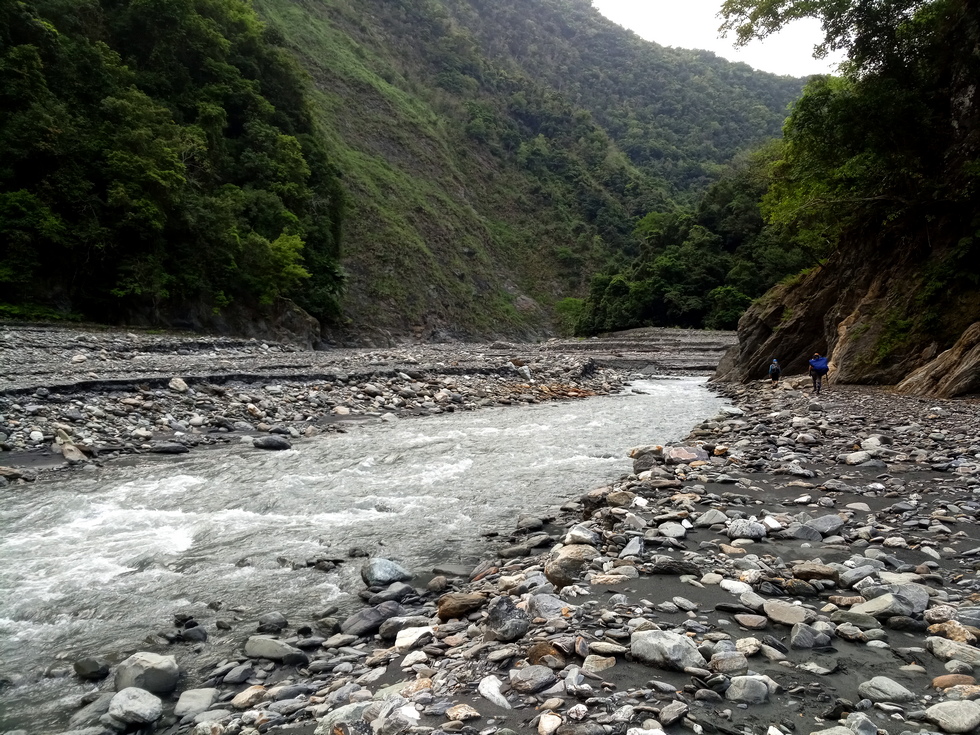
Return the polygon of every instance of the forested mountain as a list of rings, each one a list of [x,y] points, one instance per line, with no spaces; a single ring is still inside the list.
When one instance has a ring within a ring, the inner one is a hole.
[[[792,18],[814,16],[824,24],[827,47],[844,50],[849,58],[842,78],[818,78],[811,82],[786,125],[784,151],[764,200],[770,222],[797,238],[823,244],[827,255],[819,267],[769,292],[752,307],[739,324],[739,345],[720,372],[723,377],[745,379],[761,375],[770,357],[782,357],[789,369],[803,369],[813,350],[831,353],[831,378],[845,382],[901,383],[899,389],[945,396],[980,390],[980,102],[976,89],[980,73],[980,16],[967,0],[867,0],[852,3],[794,0],[727,0],[730,23],[744,38],[768,34]]]
[[[254,11],[239,0],[0,0],[0,299],[9,313],[56,309],[109,320],[175,321],[206,326],[226,313],[292,298],[320,319],[360,333],[374,327],[429,337],[542,334],[564,296],[583,296],[596,269],[630,262],[640,251],[635,226],[647,214],[694,202],[734,155],[775,135],[802,82],[753,71],[705,53],[670,50],[645,42],[603,18],[584,0],[255,0]]]

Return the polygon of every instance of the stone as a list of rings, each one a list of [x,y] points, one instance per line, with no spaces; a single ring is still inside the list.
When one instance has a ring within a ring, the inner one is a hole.
[[[563,720],[560,716],[552,713],[545,713],[539,717],[537,729],[538,735],[553,735],[559,728],[562,724]]]
[[[268,636],[250,636],[246,642],[245,647],[245,655],[251,658],[260,658],[278,661],[282,661],[291,656],[298,654],[304,655],[301,650],[284,642]]]
[[[916,695],[900,684],[887,677],[878,676],[861,683],[858,687],[859,695],[874,702],[885,702],[900,703],[911,702],[916,699]]]
[[[550,668],[539,665],[532,665],[517,669],[511,669],[510,674],[510,683],[512,688],[519,692],[526,694],[532,694],[551,686],[557,679],[554,673]]]
[[[738,703],[751,704],[762,704],[768,700],[770,692],[769,685],[761,677],[751,676],[736,676],[731,679],[730,685],[724,694],[727,700]]]
[[[213,703],[217,700],[219,694],[219,690],[215,688],[203,688],[186,690],[181,693],[174,710],[174,715],[179,718],[196,715],[209,709]]]
[[[687,464],[697,461],[705,461],[709,459],[707,451],[700,447],[666,447],[663,452],[664,460],[667,465]]]
[[[269,434],[253,438],[253,446],[258,449],[274,451],[280,451],[292,449],[291,443],[283,436],[276,434]]]
[[[845,522],[839,515],[832,514],[819,517],[806,522],[804,525],[818,531],[823,536],[833,535],[843,527]]]
[[[372,607],[365,608],[353,614],[341,623],[341,632],[351,635],[362,636],[375,633],[387,619],[404,615],[404,608],[395,601],[388,601]]]
[[[840,574],[836,568],[831,566],[812,562],[805,562],[793,566],[792,570],[794,577],[805,581],[820,580],[829,580],[838,583]]]
[[[595,558],[599,556],[599,552],[593,547],[581,544],[562,547],[557,553],[553,554],[545,564],[544,573],[546,577],[556,588],[561,589],[578,581],[586,569]]]
[[[673,701],[661,708],[658,719],[662,726],[669,727],[682,719],[690,710],[689,706],[684,702],[678,701]]]
[[[520,639],[527,633],[530,627],[530,616],[522,610],[518,609],[511,598],[507,596],[502,596],[494,599],[488,607],[488,613],[485,623],[487,637],[493,640],[508,642]]]
[[[83,680],[94,681],[99,681],[107,678],[110,672],[109,666],[106,662],[93,658],[83,658],[73,663],[73,668],[77,676]]]
[[[363,580],[368,587],[386,587],[394,582],[402,582],[411,580],[414,575],[408,570],[396,562],[383,558],[376,557],[370,559],[362,565],[360,572]]]
[[[451,720],[459,721],[463,722],[480,718],[481,716],[477,710],[471,706],[466,704],[458,704],[446,710],[446,716]]]
[[[930,686],[936,689],[946,689],[955,686],[970,686],[976,684],[976,680],[973,676],[962,674],[946,674],[934,678]]]
[[[888,593],[859,604],[852,607],[850,611],[853,613],[870,615],[876,618],[885,618],[895,616],[909,616],[913,611],[913,606],[906,598]]]
[[[174,656],[163,656],[150,652],[137,652],[118,665],[115,677],[115,690],[120,691],[133,687],[156,693],[170,693],[176,688],[180,671]]]
[[[437,604],[437,613],[440,620],[444,622],[449,620],[465,618],[469,613],[481,607],[486,602],[486,598],[483,594],[454,592],[443,595],[439,598]]]
[[[630,649],[632,656],[639,661],[664,669],[681,671],[687,668],[704,668],[707,663],[691,639],[669,631],[646,630],[632,633]]]
[[[238,693],[231,701],[231,706],[237,709],[242,710],[249,709],[266,700],[268,696],[268,691],[264,686],[258,685],[253,685]]]
[[[582,667],[583,670],[593,672],[593,673],[612,668],[616,665],[617,661],[615,657],[606,657],[594,654],[591,654],[585,657]]]
[[[185,381],[179,377],[174,377],[169,381],[168,386],[169,389],[179,393],[188,393],[189,387]]]
[[[495,705],[505,709],[512,709],[511,705],[501,691],[503,683],[497,676],[490,675],[482,678],[478,685],[477,690],[480,695]]]
[[[941,702],[932,706],[925,710],[925,715],[928,720],[934,723],[943,731],[949,733],[968,733],[974,731],[980,724],[980,703],[970,700]]]
[[[853,466],[859,465],[869,461],[873,458],[871,453],[867,451],[858,451],[847,454],[844,459],[846,464]]]
[[[769,626],[769,620],[767,617],[756,615],[739,613],[733,616],[737,622],[744,627],[751,630],[762,630]]]
[[[122,689],[112,697],[108,710],[108,715],[117,720],[129,724],[150,724],[161,718],[163,712],[163,705],[161,700],[153,694],[143,688],[127,687]]]
[[[961,643],[975,643],[977,639],[975,635],[965,626],[954,620],[950,620],[943,623],[939,623],[932,625],[927,628],[927,632],[931,635],[936,636],[941,636],[950,640]]]
[[[768,618],[775,622],[790,626],[805,622],[808,616],[808,611],[800,605],[794,605],[778,600],[767,600],[763,606],[763,610]]]
[[[939,659],[945,661],[954,659],[965,662],[973,666],[980,666],[980,649],[970,645],[953,641],[941,637],[931,636],[926,638],[926,648],[932,652]]]
[[[563,616],[564,611],[576,609],[568,603],[557,596],[550,594],[542,593],[531,596],[528,603],[528,611],[532,617],[537,617],[548,619]]]
[[[258,625],[257,630],[261,633],[266,633],[277,634],[281,632],[288,626],[288,622],[285,616],[279,612],[272,612],[261,615],[258,619]]]
[[[727,534],[730,539],[738,539],[761,540],[767,536],[767,529],[763,524],[745,519],[737,519],[732,521],[727,530]]]
[[[338,707],[329,712],[319,720],[314,735],[333,735],[335,725],[349,723],[358,723],[363,722],[363,716],[366,710],[374,704],[370,701],[356,702]]]

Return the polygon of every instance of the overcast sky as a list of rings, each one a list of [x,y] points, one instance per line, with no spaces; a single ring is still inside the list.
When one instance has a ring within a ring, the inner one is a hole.
[[[836,61],[812,59],[812,49],[822,38],[819,23],[815,21],[799,21],[790,25],[778,34],[763,41],[754,41],[744,48],[736,50],[733,46],[733,33],[726,39],[719,36],[718,29],[722,21],[717,15],[723,0],[593,0],[593,6],[612,20],[632,30],[642,37],[662,45],[693,49],[707,49],[727,59],[744,62],[755,68],[775,73],[796,76],[833,72]]]

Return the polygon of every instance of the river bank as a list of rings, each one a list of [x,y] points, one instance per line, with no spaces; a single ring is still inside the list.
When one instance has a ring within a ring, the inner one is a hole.
[[[976,573],[980,435],[977,403],[968,401],[926,402],[866,389],[835,388],[814,401],[797,379],[778,388],[719,386],[736,406],[695,427],[682,449],[648,447],[634,452],[634,472],[567,504],[556,517],[520,517],[494,556],[475,568],[400,569],[377,562],[365,565],[364,609],[350,615],[329,610],[313,624],[298,624],[272,610],[242,639],[241,655],[180,674],[192,693],[161,692],[157,731],[218,735],[266,732],[483,733],[533,729],[541,735],[609,735],[633,728],[669,732],[781,733],[972,732],[980,723],[974,668],[980,661]],[[74,720],[77,730],[95,735],[114,696],[108,681]],[[147,648],[168,657],[167,646],[195,646],[197,620],[181,620],[171,635]],[[142,710],[119,703],[107,722],[132,730],[158,706],[144,696]]]
[[[472,571],[455,569],[410,580],[368,576],[367,609],[349,617],[320,619],[315,630],[293,630],[275,615],[258,624],[276,638],[250,637],[243,657],[216,665],[178,711],[202,733],[256,732],[276,728],[330,732],[334,722],[375,723],[382,732],[534,727],[538,730],[599,735],[633,726],[670,731],[815,732],[850,716],[848,732],[970,731],[974,724],[973,645],[976,536],[976,405],[961,402],[938,407],[873,391],[837,390],[816,402],[786,385],[780,390],[722,388],[740,407],[693,430],[705,454],[638,450],[633,475],[589,493],[556,524],[525,517],[497,558]],[[107,706],[108,694],[95,701],[88,717]],[[562,541],[558,552],[532,553]]]
[[[401,418],[508,405],[527,405],[614,393],[621,389],[628,373],[688,374],[708,371],[732,339],[732,334],[675,330],[634,330],[606,340],[551,340],[543,344],[411,345],[380,350],[346,349],[310,352],[285,344],[198,336],[14,325],[0,326],[0,468],[0,481],[33,480],[39,472],[98,465],[107,460],[142,453],[181,454],[193,449],[244,441],[263,449],[288,449],[292,439],[345,430],[345,425],[363,420]]]

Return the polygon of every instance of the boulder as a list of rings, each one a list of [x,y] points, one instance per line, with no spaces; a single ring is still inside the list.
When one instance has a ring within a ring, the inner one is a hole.
[[[204,688],[200,689],[193,689],[182,692],[174,710],[174,715],[179,718],[196,715],[209,709],[216,700],[219,694],[219,690],[215,688]]]
[[[410,580],[414,576],[411,572],[395,562],[384,558],[371,558],[361,567],[361,576],[366,585],[370,587],[386,587],[394,582],[401,582]]]
[[[538,665],[533,665],[510,670],[510,683],[512,688],[519,692],[526,694],[532,694],[551,686],[557,679],[555,674],[549,667]]]
[[[404,615],[405,609],[395,601],[387,601],[375,606],[365,608],[353,614],[341,623],[341,632],[351,635],[362,636],[372,634],[377,631],[386,620]]]
[[[122,689],[111,699],[108,710],[108,715],[115,720],[129,724],[147,724],[152,723],[161,718],[163,711],[163,705],[160,699],[143,688],[127,687]]]
[[[481,594],[473,593],[453,592],[441,596],[437,603],[437,613],[440,620],[444,622],[454,619],[462,619],[485,604],[487,598]]]
[[[687,668],[704,668],[707,663],[690,638],[669,631],[647,630],[632,633],[630,649],[634,658],[642,662],[664,669],[681,671]]]
[[[733,702],[747,704],[761,704],[767,701],[770,693],[769,685],[762,677],[752,676],[738,676],[732,677],[730,685],[725,694],[726,699]]]
[[[278,661],[282,661],[295,654],[302,654],[301,650],[269,636],[250,636],[245,645],[245,655],[251,658],[260,658]]]
[[[137,688],[156,693],[170,693],[177,687],[180,671],[174,656],[163,656],[150,652],[137,652],[119,664],[116,671],[115,680],[115,688],[118,693],[129,688]]]
[[[510,597],[503,596],[493,599],[488,608],[488,613],[485,623],[487,638],[506,642],[517,640],[523,637],[528,631],[530,627],[530,618],[527,613],[522,610],[518,609]]]
[[[728,529],[727,534],[730,539],[740,539],[759,540],[765,538],[767,534],[766,527],[760,523],[746,519],[736,519],[731,522]]]
[[[900,684],[887,677],[878,676],[858,685],[858,692],[860,696],[875,702],[887,702],[898,703],[911,702],[916,699],[916,695]]]
[[[941,702],[930,707],[925,711],[926,718],[937,725],[943,731],[949,733],[971,733],[980,725],[980,703],[970,700]]]
[[[560,589],[572,584],[579,580],[584,571],[595,558],[599,556],[599,552],[592,546],[581,544],[577,544],[569,546],[564,546],[545,563],[544,571],[546,579]]]

